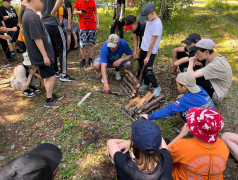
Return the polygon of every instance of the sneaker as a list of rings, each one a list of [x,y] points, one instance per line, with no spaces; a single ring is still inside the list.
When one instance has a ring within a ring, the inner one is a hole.
[[[36,94],[37,94],[41,93],[41,91],[35,87],[33,86],[32,85],[29,89]]]
[[[142,92],[148,89],[149,86],[147,85],[142,85],[140,86],[138,91],[141,92]]]
[[[8,58],[6,58],[10,61],[16,61],[16,59],[12,57]]]
[[[93,60],[91,59],[88,60],[88,65],[91,66],[93,66]]]
[[[13,51],[11,51],[11,57],[15,56],[15,52]]]
[[[17,53],[23,53],[25,52],[21,49],[16,49]]]
[[[160,87],[156,87],[158,88],[154,88],[153,95],[156,97],[160,95],[161,89]]]
[[[34,92],[29,89],[22,91],[22,95],[26,97],[34,97],[36,94]]]
[[[59,79],[59,80],[65,82],[71,82],[76,80],[70,77],[70,76],[66,74],[66,75],[63,76],[62,74]]]
[[[51,100],[47,102],[47,100],[44,106],[44,107],[51,108],[49,107],[55,108],[60,107],[62,104],[58,102],[53,98]]]
[[[58,72],[55,72],[56,77],[60,77],[61,76],[61,72],[60,71],[56,71]]]
[[[53,93],[52,98],[55,99],[57,101],[61,100],[65,97],[63,96],[58,96],[54,94]]]
[[[85,60],[82,60],[79,65],[80,68],[83,68],[85,65]]]
[[[120,80],[121,79],[120,72],[121,71],[115,71],[117,70],[114,71],[115,77],[116,80]]]

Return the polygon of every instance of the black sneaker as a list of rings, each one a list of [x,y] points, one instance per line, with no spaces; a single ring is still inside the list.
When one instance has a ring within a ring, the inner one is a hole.
[[[79,65],[80,68],[83,68],[85,65],[85,60],[82,60]]]
[[[55,72],[56,77],[60,77],[61,76],[61,72],[60,71],[56,71],[58,72]]]
[[[8,58],[6,58],[10,61],[16,61],[16,59],[12,57]]]
[[[57,101],[64,99],[63,98],[65,97],[63,96],[58,96],[54,94],[53,93],[52,98]]]
[[[17,53],[23,53],[25,52],[21,49],[16,49]]]
[[[22,95],[26,97],[34,97],[36,94],[34,92],[29,89],[22,91]]]
[[[62,104],[58,102],[53,98],[50,99],[52,100],[47,101],[46,99],[46,102],[44,106],[44,107],[51,108],[56,108],[61,106]]]
[[[91,66],[93,65],[93,60],[91,59],[88,60],[88,65]]]
[[[65,82],[71,82],[76,80],[70,77],[70,76],[66,74],[66,75],[63,76],[62,74],[59,79],[59,80]]]
[[[35,87],[34,86],[30,86],[30,90],[34,92],[36,94],[42,93],[41,92],[41,91]]]

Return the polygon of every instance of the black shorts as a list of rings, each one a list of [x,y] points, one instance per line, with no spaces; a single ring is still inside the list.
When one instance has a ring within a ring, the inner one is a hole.
[[[51,77],[55,75],[55,71],[54,64],[49,65],[51,66],[45,66],[44,64],[40,66],[39,69],[40,74],[43,79]]]
[[[19,33],[19,29],[18,28],[16,32],[10,31],[7,32],[7,33],[12,39],[8,41],[11,42],[16,42],[16,41],[18,38]]]

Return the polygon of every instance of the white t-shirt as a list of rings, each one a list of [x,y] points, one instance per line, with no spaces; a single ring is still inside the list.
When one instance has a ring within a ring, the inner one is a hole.
[[[142,40],[141,49],[144,51],[148,51],[149,47],[151,42],[152,36],[158,36],[158,38],[157,38],[152,51],[152,54],[156,54],[158,50],[162,35],[162,31],[163,27],[160,18],[157,19],[152,21],[147,21],[145,30],[143,39]]]

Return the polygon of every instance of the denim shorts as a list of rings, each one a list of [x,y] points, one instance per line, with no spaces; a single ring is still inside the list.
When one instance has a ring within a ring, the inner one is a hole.
[[[129,62],[130,64],[131,60],[128,60],[123,62],[119,65],[120,66],[116,68],[118,68],[125,67]],[[95,63],[99,63],[100,64],[101,63],[100,56],[96,58],[93,62],[93,65]],[[113,67],[113,62],[109,62],[108,64],[107,62],[107,68],[115,68],[117,67]]]
[[[96,36],[96,34],[97,30],[95,29],[91,30],[80,30],[80,47],[82,47],[82,48],[87,46],[88,44],[93,45],[97,44],[96,43],[97,34]]]

